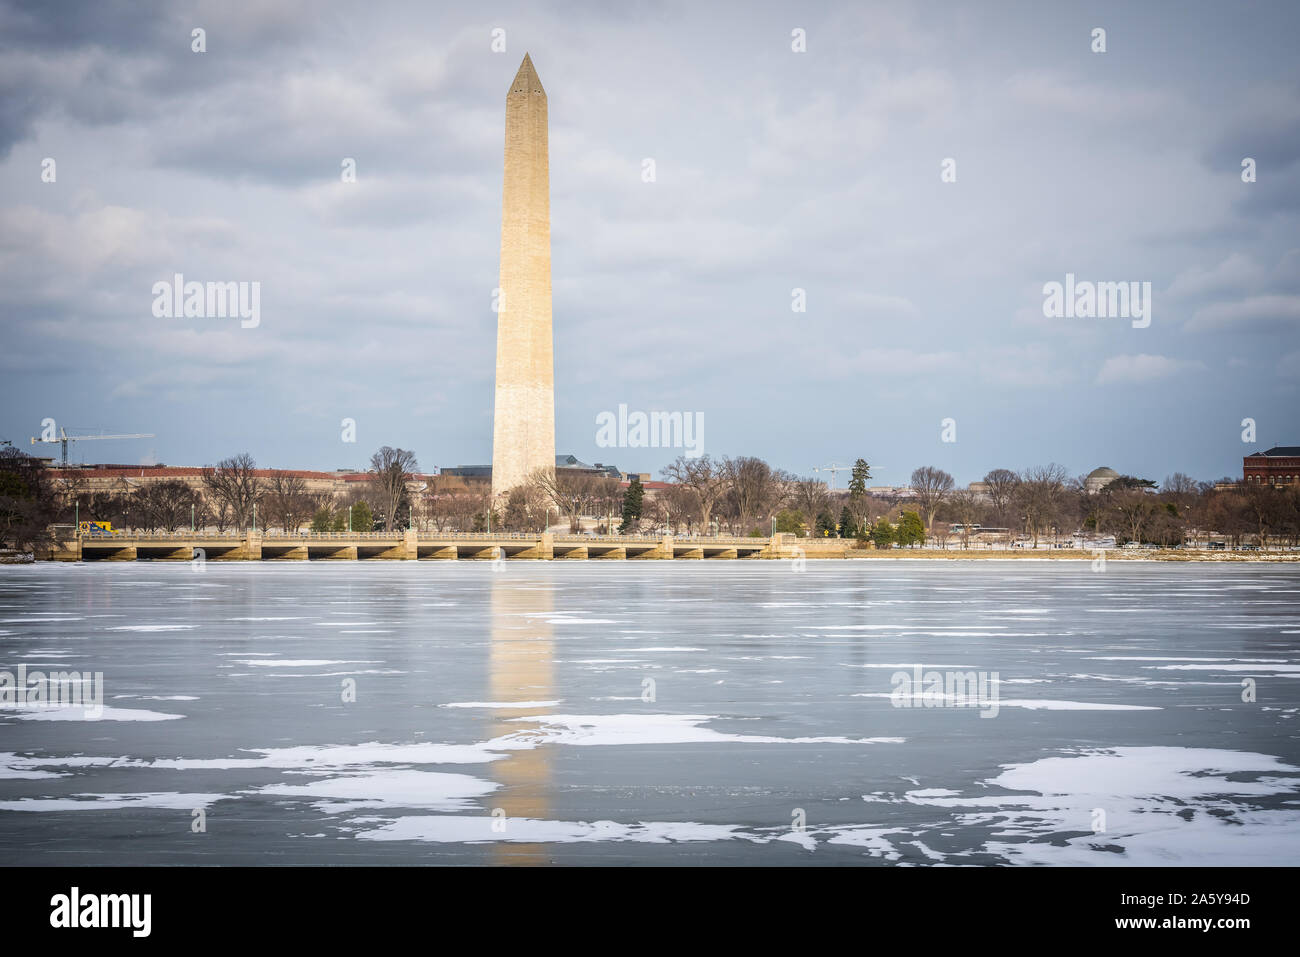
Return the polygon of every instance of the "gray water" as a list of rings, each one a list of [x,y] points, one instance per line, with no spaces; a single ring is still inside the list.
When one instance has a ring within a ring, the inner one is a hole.
[[[801,574],[788,562],[365,563],[44,565],[0,568],[0,670],[103,672],[104,710],[95,721],[86,709],[0,704],[0,851],[6,864],[578,864],[1291,864],[1300,858],[1300,566],[1113,562],[1098,574],[1087,561],[811,561]],[[977,702],[890,696],[916,665],[925,673],[974,672],[996,681]]]

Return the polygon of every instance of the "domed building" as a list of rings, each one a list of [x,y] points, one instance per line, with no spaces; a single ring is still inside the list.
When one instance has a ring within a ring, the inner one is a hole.
[[[1119,473],[1108,467],[1103,467],[1096,468],[1086,476],[1084,483],[1086,492],[1090,494],[1095,494],[1103,489],[1113,481],[1119,477]]]

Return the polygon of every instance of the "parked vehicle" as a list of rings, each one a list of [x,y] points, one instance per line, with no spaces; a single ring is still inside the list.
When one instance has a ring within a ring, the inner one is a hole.
[[[79,523],[78,529],[81,534],[93,537],[102,537],[123,534],[123,529],[113,529],[111,522],[105,521],[84,521]]]

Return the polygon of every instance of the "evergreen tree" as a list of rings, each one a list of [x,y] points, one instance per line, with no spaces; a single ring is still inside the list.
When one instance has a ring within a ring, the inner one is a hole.
[[[495,509],[485,510],[474,512],[471,530],[475,532],[498,531],[502,528],[502,517],[500,512]]]
[[[910,510],[903,512],[897,531],[896,538],[900,545],[907,546],[925,542],[925,527],[918,513]]]
[[[886,519],[882,516],[877,522],[872,531],[871,537],[877,548],[888,548],[894,543],[894,529]]]
[[[529,524],[529,518],[526,498],[523,488],[516,487],[510,490],[502,519],[504,528],[508,530],[516,531],[525,530]]]
[[[334,517],[329,508],[324,505],[314,513],[311,523],[311,531],[319,533],[333,530],[334,522]]]
[[[351,532],[368,532],[373,530],[374,520],[372,510],[366,502],[358,502],[351,508]]]
[[[866,481],[871,478],[868,464],[864,459],[858,458],[853,466],[849,486],[850,499],[856,500],[866,495]]]
[[[836,532],[836,525],[833,517],[829,511],[823,510],[818,515],[816,521],[816,533],[818,537],[826,537],[833,536]]]
[[[644,489],[638,476],[633,476],[624,494],[622,509],[622,522],[619,529],[621,535],[636,528],[642,515],[644,494]]]
[[[14,447],[8,440],[0,444],[0,548],[10,548],[24,552],[50,545],[55,540],[48,527],[56,521],[59,510],[59,496],[43,462]]]
[[[778,533],[802,535],[806,524],[802,514],[795,510],[787,509],[777,513],[775,531]]]
[[[839,534],[841,538],[848,538],[853,537],[856,533],[855,525],[848,507],[844,506],[841,512],[839,527]]]

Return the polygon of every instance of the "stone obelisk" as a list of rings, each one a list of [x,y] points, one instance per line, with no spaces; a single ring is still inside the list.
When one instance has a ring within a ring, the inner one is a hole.
[[[548,136],[547,97],[530,58],[527,53],[506,96],[503,203],[499,286],[492,475],[494,497],[522,484],[538,469],[555,469],[554,389],[550,252]]]

